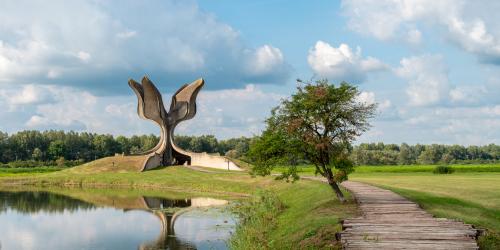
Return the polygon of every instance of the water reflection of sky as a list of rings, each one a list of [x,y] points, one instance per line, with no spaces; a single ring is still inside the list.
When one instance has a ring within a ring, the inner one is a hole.
[[[198,249],[218,249],[225,248],[226,243],[229,239],[231,233],[234,229],[236,222],[233,217],[230,216],[226,213],[221,213],[220,210],[214,209],[209,209],[207,210],[193,210],[182,214],[175,222],[174,229],[176,236],[184,241],[191,242],[195,242]]]
[[[194,208],[189,208],[184,211],[176,218],[174,226],[175,237],[164,238],[161,240],[161,219],[150,211],[140,210],[126,210],[107,207],[81,208],[68,210],[50,211],[42,210],[31,212],[21,211],[7,205],[0,212],[0,242],[2,250],[17,249],[137,249],[141,246],[153,246],[148,243],[161,241],[161,247],[177,248],[183,246],[190,249],[194,247],[198,249],[226,249],[226,243],[230,236],[230,232],[234,229],[235,221],[232,216],[220,209]]]
[[[144,211],[130,211],[125,213],[121,210],[110,208],[99,208],[91,210],[78,210],[73,212],[51,213],[43,212],[32,214],[22,214],[12,210],[0,214],[0,239],[3,249],[120,249],[137,249],[137,246],[146,240],[156,238],[160,229],[160,221],[153,215]]]

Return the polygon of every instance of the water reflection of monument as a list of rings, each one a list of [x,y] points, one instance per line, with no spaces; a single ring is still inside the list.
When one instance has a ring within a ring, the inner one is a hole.
[[[175,237],[175,232],[174,227],[176,219],[182,214],[196,208],[214,206],[227,204],[228,201],[209,198],[196,198],[180,200],[168,200],[160,198],[147,197],[143,197],[144,205],[147,207],[146,211],[151,212],[161,220],[161,230],[160,234],[156,240],[141,245],[138,249],[197,249],[194,245],[189,242],[185,241],[178,237]]]
[[[17,211],[23,214],[34,214],[39,212],[60,213],[68,212],[73,213],[77,213],[83,210],[93,210],[98,209],[103,206],[121,209],[125,212],[132,211],[144,211],[152,214],[160,220],[160,231],[155,240],[150,241],[139,244],[138,249],[196,249],[197,241],[190,242],[192,239],[186,238],[181,231],[181,237],[176,237],[174,229],[176,220],[183,214],[198,208],[228,204],[227,201],[209,198],[175,199],[169,199],[153,197],[141,196],[132,197],[128,196],[110,196],[82,194],[80,193],[74,195],[75,198],[69,196],[46,192],[34,192],[28,191],[4,192],[0,191],[0,212],[11,210]],[[203,217],[207,219],[211,217]]]

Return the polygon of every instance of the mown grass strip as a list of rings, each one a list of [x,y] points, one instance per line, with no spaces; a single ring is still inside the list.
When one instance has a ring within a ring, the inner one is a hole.
[[[432,173],[438,165],[385,165],[383,166],[356,166],[354,173]],[[500,172],[500,164],[453,164],[451,165],[447,165],[454,169],[456,173],[486,172]],[[314,174],[315,168],[311,165],[303,165],[297,167],[297,171],[302,174],[307,174],[311,175]],[[288,167],[282,166],[274,169],[275,172],[283,172]]]

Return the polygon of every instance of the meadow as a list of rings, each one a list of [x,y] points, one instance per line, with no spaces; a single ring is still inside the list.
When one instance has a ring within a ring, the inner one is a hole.
[[[353,174],[368,173],[432,173],[437,165],[383,165],[379,166],[356,166]],[[500,172],[500,163],[493,164],[456,164],[446,165],[453,168],[456,173],[488,172]],[[314,174],[315,168],[311,165],[301,165],[297,167],[297,172],[308,175]],[[280,172],[287,168],[286,166],[281,166],[274,169],[275,172]]]

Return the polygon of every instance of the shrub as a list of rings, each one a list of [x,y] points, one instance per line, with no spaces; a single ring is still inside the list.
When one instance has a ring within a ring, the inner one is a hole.
[[[491,232],[486,232],[485,234],[480,237],[479,236],[478,242],[480,249],[490,250],[498,249],[498,248],[500,245],[500,234]]]
[[[64,167],[66,163],[65,158],[63,157],[59,157],[56,161],[57,166],[62,167]]]
[[[450,174],[454,172],[455,170],[450,166],[442,165],[440,165],[436,167],[435,168],[433,172],[435,174]]]

